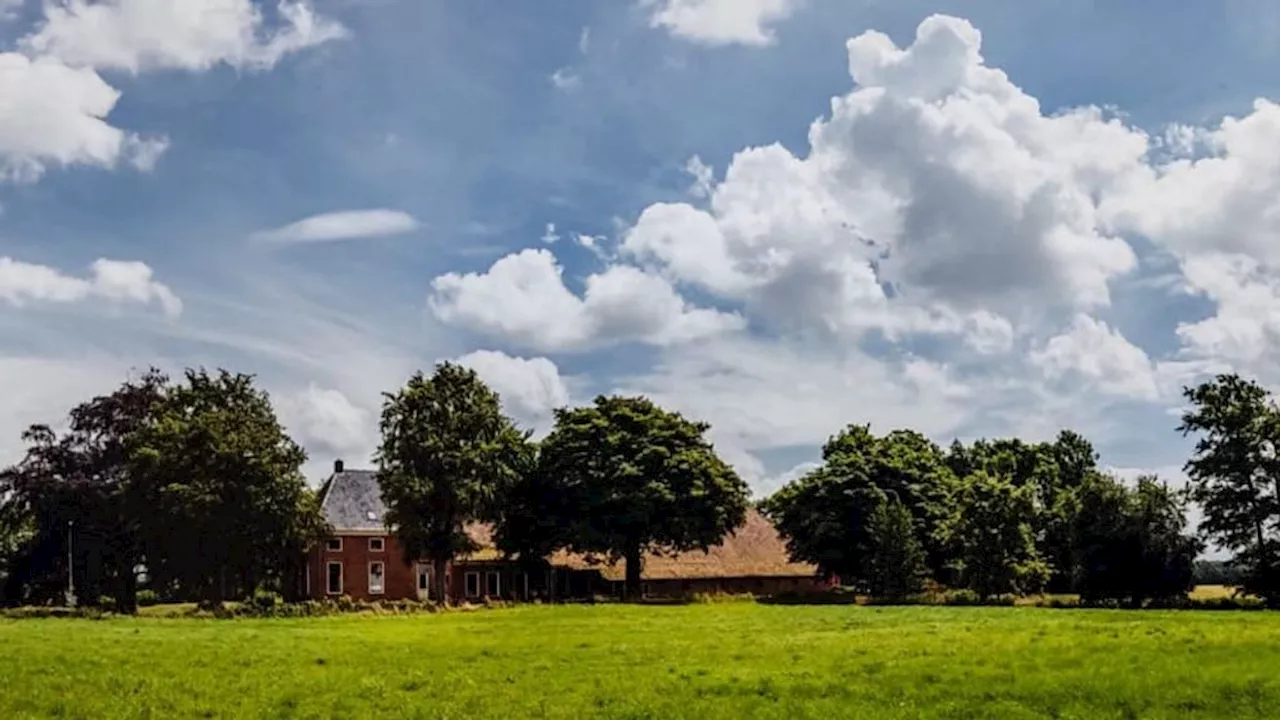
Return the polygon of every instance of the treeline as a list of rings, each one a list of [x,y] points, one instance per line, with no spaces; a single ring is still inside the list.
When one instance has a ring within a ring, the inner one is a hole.
[[[864,426],[851,426],[825,443],[821,467],[784,487],[761,505],[787,539],[792,553],[861,592],[892,600],[923,592],[928,585],[968,589],[985,598],[1008,594],[1079,593],[1085,601],[1113,599],[1134,603],[1183,595],[1191,588],[1193,563],[1201,545],[1186,533],[1186,498],[1153,477],[1142,477],[1132,487],[1100,471],[1090,442],[1068,430],[1049,443],[1027,443],[1017,439],[954,443],[946,451],[915,431],[898,430],[879,437]]]
[[[758,504],[785,537],[792,555],[856,590],[893,601],[935,586],[967,589],[980,596],[1077,591],[1085,599],[1135,603],[1184,595],[1196,579],[1195,559],[1206,539],[1235,553],[1231,566],[1246,590],[1272,602],[1280,597],[1280,412],[1262,387],[1226,374],[1185,392],[1190,405],[1179,430],[1199,436],[1185,492],[1147,476],[1127,485],[1101,470],[1094,449],[1083,436],[1066,430],[1050,443],[1000,439],[941,447],[909,429],[878,435],[852,424],[823,445],[821,466]],[[28,451],[18,464],[0,473],[0,577],[6,603],[56,602],[66,590],[69,573],[83,602],[109,596],[120,609],[133,609],[140,580],[164,598],[216,602],[270,589],[290,597],[300,594],[304,552],[330,533],[300,472],[306,453],[284,432],[267,397],[246,375],[189,371],[177,383],[153,370],[71,410],[64,432],[36,425],[23,434]],[[476,521],[493,523],[497,545],[509,558],[532,568],[562,549],[626,563],[626,594],[638,594],[644,554],[709,548],[742,524],[750,504],[748,488],[706,439],[709,428],[639,397],[600,396],[589,406],[559,409],[551,433],[539,443],[502,413],[498,396],[470,369],[446,362],[384,397],[375,462],[384,501],[407,560],[429,559],[437,565],[435,597],[444,597],[442,566],[474,548],[465,526]],[[1200,538],[1187,533],[1187,503],[1199,503],[1205,517]]]

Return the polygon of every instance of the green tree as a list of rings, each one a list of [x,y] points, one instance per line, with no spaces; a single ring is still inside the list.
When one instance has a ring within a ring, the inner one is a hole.
[[[253,376],[225,371],[187,370],[183,382],[171,388],[157,408],[154,421],[139,433],[134,493],[138,507],[146,509],[141,535],[148,574],[160,584],[175,585],[214,603],[267,586],[276,587],[290,597],[298,595],[304,552],[328,533],[313,492],[307,487],[301,468],[306,459],[305,451],[288,437],[275,414],[268,395],[254,386]]]
[[[499,520],[500,498],[520,481],[521,473],[532,465],[534,449],[527,433],[520,430],[501,411],[499,396],[483,383],[472,369],[446,362],[437,365],[431,378],[417,372],[401,390],[385,395],[381,418],[382,441],[377,452],[378,479],[388,511],[387,521],[393,528],[409,563],[425,557],[433,563],[433,596],[447,601],[445,572],[453,557],[476,549],[465,529],[469,522]]]
[[[1141,477],[1133,490],[1111,477],[1095,476],[1084,482],[1078,492],[1079,505],[1073,523],[1073,536],[1076,547],[1078,588],[1084,600],[1118,599],[1140,606],[1146,599],[1168,599],[1184,595],[1191,588],[1194,559],[1200,548],[1194,538],[1185,535],[1185,500],[1154,477]]]
[[[865,425],[850,425],[824,443],[821,467],[784,487],[763,503],[760,509],[774,521],[795,559],[816,564],[826,575],[838,576],[844,584],[868,590],[871,582],[873,543],[870,531],[871,516],[889,495],[897,498],[910,512],[917,539],[925,548],[930,567],[940,575],[947,561],[945,548],[936,541],[938,525],[949,515],[955,480],[943,451],[925,437],[913,431],[897,430],[880,439]]]
[[[61,435],[44,425],[31,426],[22,436],[28,447],[23,460],[0,473],[0,530],[7,558],[4,596],[7,602],[52,601],[66,590],[68,539],[76,537],[73,569],[79,597],[92,604],[105,595],[114,597],[117,609],[128,612],[136,608],[136,578],[134,569],[142,555],[141,532],[154,510],[138,500],[133,463],[139,447],[139,434],[154,423],[156,409],[169,392],[167,377],[154,368],[126,382],[110,394],[97,396],[72,408]]]
[[[874,597],[899,600],[921,591],[929,574],[925,553],[918,537],[914,519],[909,509],[895,496],[890,496],[886,501],[879,503],[870,518],[869,529],[871,543],[869,590]]]
[[[630,599],[638,596],[644,552],[676,552],[710,548],[745,521],[749,490],[728,464],[719,458],[705,435],[710,426],[662,409],[644,397],[600,397],[589,407],[557,410],[554,430],[540,445],[541,474],[557,482],[567,506],[574,510],[571,516],[570,547],[580,552],[603,554],[626,563],[625,595]]]
[[[1030,521],[1035,509],[1035,488],[1031,485],[1018,485],[1009,478],[978,471],[961,481],[954,512],[941,527],[941,537],[952,549],[955,567],[961,583],[985,598],[1008,593],[1023,594],[1040,591],[1048,577],[1048,568],[1037,551]]]
[[[1204,510],[1200,530],[1205,537],[1236,553],[1235,562],[1247,572],[1246,590],[1266,598],[1271,605],[1280,605],[1280,538],[1276,537],[1280,527],[1280,415],[1268,392],[1260,384],[1226,373],[1193,388],[1184,388],[1184,395],[1191,408],[1184,412],[1179,430],[1184,434],[1199,434],[1192,459],[1184,466],[1190,482],[1190,499]]]

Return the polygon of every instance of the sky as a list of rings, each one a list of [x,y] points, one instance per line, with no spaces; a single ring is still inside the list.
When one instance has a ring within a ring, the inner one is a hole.
[[[523,426],[545,434],[555,407],[588,402],[599,393],[641,393],[710,425],[715,446],[762,497],[812,464],[823,441],[849,423],[920,430],[939,442],[1014,435],[1040,441],[1070,427],[1092,439],[1104,464],[1126,478],[1150,471],[1177,483],[1193,442],[1177,433],[1183,387],[1231,370],[1280,387],[1280,165],[1280,6],[1270,0],[1052,0],[1012,4],[1002,0],[470,0],[0,0],[0,464],[22,457],[21,430],[33,422],[59,424],[70,407],[146,368],[224,367],[257,375],[289,431],[309,451],[308,478],[318,484],[335,458],[366,466],[377,443],[381,395],[444,359],[474,367]]]

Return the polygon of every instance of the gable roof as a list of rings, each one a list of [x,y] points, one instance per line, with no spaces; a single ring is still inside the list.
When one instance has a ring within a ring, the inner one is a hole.
[[[667,556],[650,553],[645,555],[642,578],[646,580],[759,577],[812,577],[818,571],[812,564],[791,562],[785,543],[771,522],[754,509],[750,509],[744,524],[707,552],[694,551]],[[334,474],[321,490],[321,511],[336,533],[353,532],[386,531],[385,519],[386,507],[382,500],[375,472],[364,470],[346,470]],[[581,570],[598,569],[606,580],[617,581],[624,579],[624,564],[604,562],[579,554],[559,551],[550,559],[553,565]],[[458,560],[464,561],[490,561],[502,559],[494,546],[491,525],[476,522],[465,529],[481,549]]]
[[[346,470],[333,474],[321,489],[321,512],[328,523],[340,534],[344,531],[351,532],[362,532],[386,530],[385,519],[387,509],[381,498],[381,491],[376,479],[376,472],[368,470]]]

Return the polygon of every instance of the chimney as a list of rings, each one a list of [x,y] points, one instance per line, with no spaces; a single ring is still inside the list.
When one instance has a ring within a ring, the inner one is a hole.
[[[344,472],[344,463],[342,459],[336,459],[334,462],[334,473],[339,474]]]

